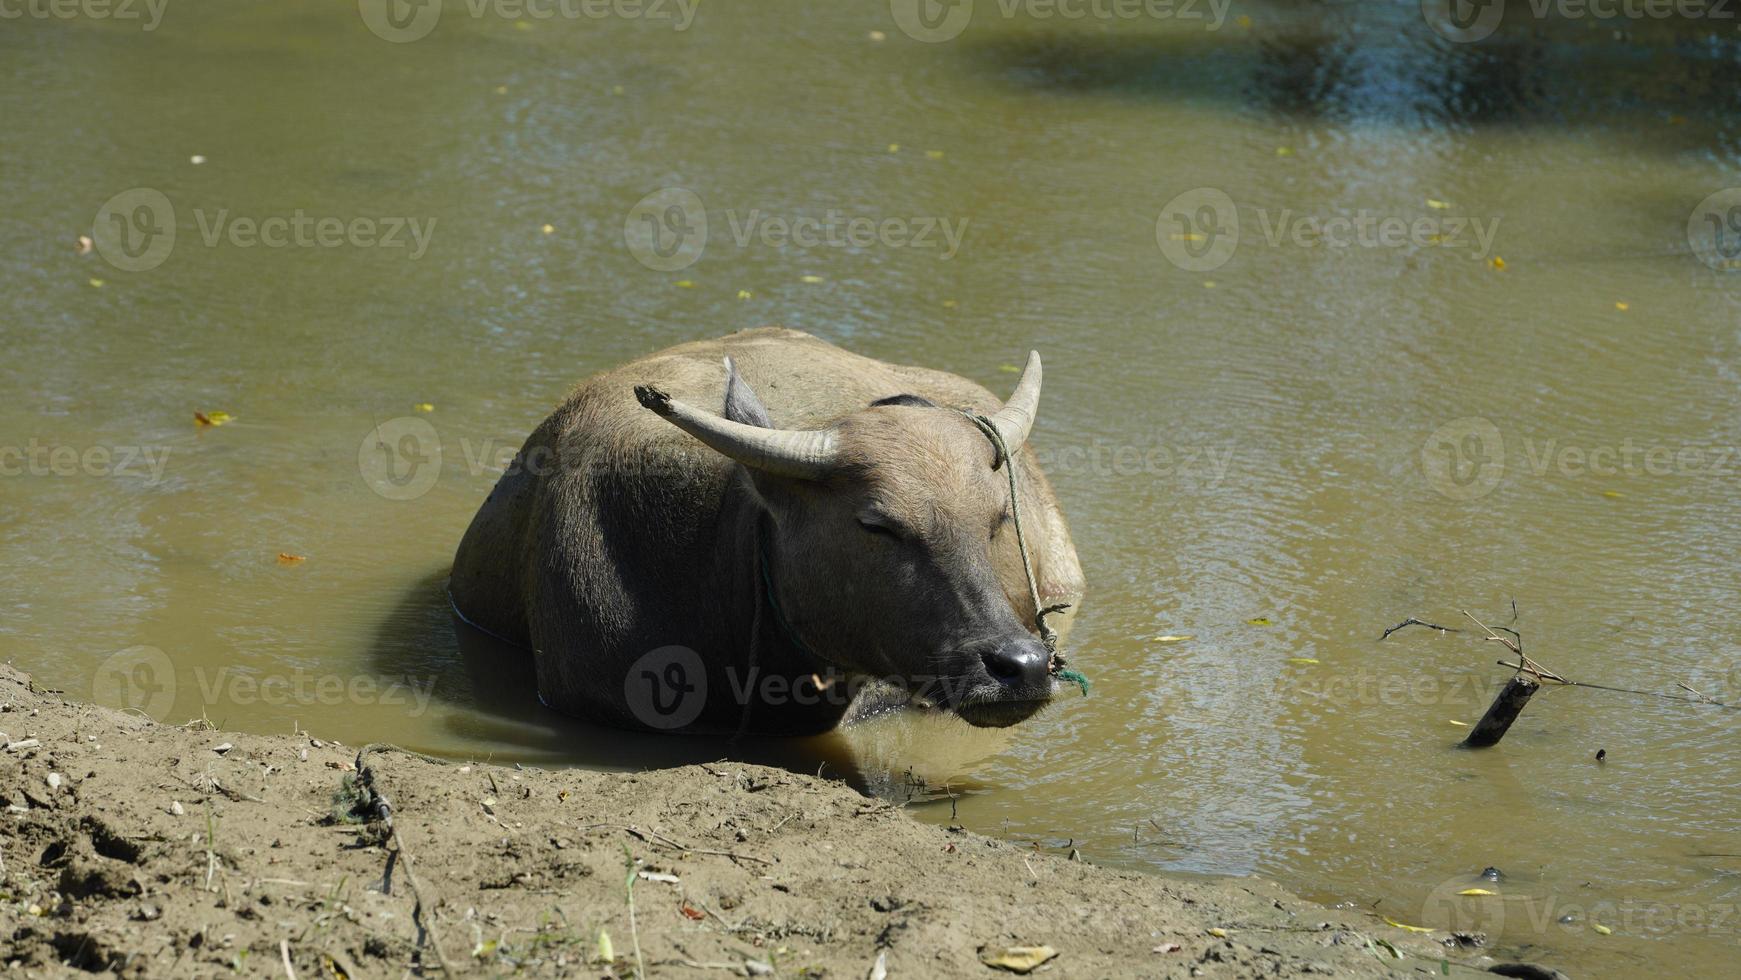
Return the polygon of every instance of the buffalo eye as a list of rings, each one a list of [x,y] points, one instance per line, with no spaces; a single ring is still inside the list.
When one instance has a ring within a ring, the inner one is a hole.
[[[1007,509],[999,513],[993,520],[990,529],[990,537],[995,539],[998,534],[1004,527],[1012,522],[1012,515]]]
[[[893,521],[883,515],[866,513],[859,515],[857,519],[859,526],[869,533],[898,541],[904,537]]]

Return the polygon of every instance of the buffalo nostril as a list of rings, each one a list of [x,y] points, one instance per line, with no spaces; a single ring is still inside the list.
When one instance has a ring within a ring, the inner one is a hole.
[[[989,674],[1000,683],[1013,686],[1039,687],[1044,685],[1048,677],[1048,658],[1043,649],[1037,642],[1029,641],[1005,644],[984,653],[982,658]]]

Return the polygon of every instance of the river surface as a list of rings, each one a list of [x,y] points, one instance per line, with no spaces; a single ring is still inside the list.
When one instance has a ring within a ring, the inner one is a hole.
[[[1741,60],[1733,20],[1552,14],[1494,5],[1466,31],[1412,4],[1115,5],[961,4],[748,2],[571,8],[478,1],[435,7],[179,0],[162,7],[26,6],[0,23],[0,296],[0,652],[55,689],[179,721],[397,743],[457,757],[630,768],[722,756],[721,744],[600,734],[532,706],[511,650],[464,658],[441,591],[453,548],[505,459],[573,382],[676,341],[782,322],[871,355],[953,370],[1003,392],[1030,346],[1048,366],[1037,433],[1092,588],[1067,644],[1094,687],[998,740],[955,726],[896,720],[828,739],[740,746],[741,754],[913,796],[915,813],[1125,867],[1270,876],[1309,896],[1413,924],[1486,930],[1503,950],[1588,976],[1731,976],[1741,954],[1741,714],[1706,705],[1583,689],[1544,690],[1496,750],[1453,748],[1510,672],[1470,618],[1518,630],[1531,657],[1572,680],[1741,703],[1741,236]],[[1410,615],[1463,631],[1378,636]]]

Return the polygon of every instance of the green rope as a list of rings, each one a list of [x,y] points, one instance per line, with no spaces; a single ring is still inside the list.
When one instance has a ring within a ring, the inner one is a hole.
[[[988,437],[997,452],[997,464],[1005,468],[1010,494],[1010,510],[1030,597],[1035,610],[1035,626],[1049,654],[1049,671],[1059,679],[1077,684],[1084,697],[1088,696],[1089,684],[1086,677],[1079,671],[1065,669],[1066,660],[1057,650],[1058,634],[1046,621],[1047,616],[1070,608],[1070,602],[1042,607],[1032,563],[1025,541],[1025,534],[1020,512],[1015,462],[1002,434],[990,418],[971,411],[963,411],[964,415]]]

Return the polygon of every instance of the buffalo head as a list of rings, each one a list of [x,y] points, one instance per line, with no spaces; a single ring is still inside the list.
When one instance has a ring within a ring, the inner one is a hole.
[[[1008,477],[992,440],[961,412],[909,394],[884,397],[820,430],[775,429],[761,401],[728,358],[723,415],[697,409],[647,387],[636,390],[642,404],[741,466],[765,521],[762,548],[776,606],[805,647],[845,672],[897,681],[917,696],[980,727],[1013,725],[1040,710],[1054,694],[1048,651],[1024,624],[1034,618],[1011,518]],[[1032,353],[1010,400],[990,419],[1013,454],[1024,445],[1036,415],[1041,387],[1040,357]]]

